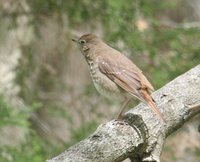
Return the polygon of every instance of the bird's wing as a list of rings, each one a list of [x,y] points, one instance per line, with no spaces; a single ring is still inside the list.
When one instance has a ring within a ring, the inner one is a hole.
[[[159,109],[157,107],[154,101],[150,95],[150,91],[154,89],[153,88],[149,81],[146,78],[142,73],[142,71],[137,68],[134,64],[125,58],[121,57],[121,59],[119,59],[115,60],[115,62],[112,60],[107,58],[107,59],[101,57],[101,58],[98,59],[98,64],[99,70],[120,87],[127,92],[136,97],[140,100],[147,103],[151,108],[162,120],[163,121],[165,121],[163,116]],[[126,59],[124,63],[123,59]],[[128,67],[126,63],[128,61]]]
[[[149,88],[144,86],[146,85],[142,83],[147,80],[140,70],[137,68],[126,67],[128,66],[120,59],[114,62],[113,60],[106,58],[102,58],[102,57],[98,59],[98,66],[101,72],[114,82],[120,87],[124,90],[133,95],[144,102],[143,97],[140,92],[139,90],[144,88],[146,89]],[[147,82],[150,84],[148,81]]]

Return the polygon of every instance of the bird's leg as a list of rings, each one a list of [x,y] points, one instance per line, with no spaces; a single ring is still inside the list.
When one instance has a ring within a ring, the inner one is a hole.
[[[130,98],[125,98],[125,100],[123,102],[119,112],[116,119],[122,119],[123,115],[123,113],[125,109],[131,100]]]

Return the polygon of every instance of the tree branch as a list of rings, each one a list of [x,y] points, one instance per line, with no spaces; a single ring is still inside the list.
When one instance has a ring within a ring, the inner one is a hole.
[[[94,133],[82,141],[72,146],[62,153],[47,162],[119,162],[129,157],[132,161],[145,162],[160,162],[160,156],[165,138],[174,132],[179,128],[187,121],[195,115],[200,113],[200,108],[196,105],[200,105],[200,64],[193,69],[178,77],[157,91],[152,96],[166,119],[166,123],[162,123],[158,117],[151,111],[149,107],[142,103],[135,107],[125,114],[124,119],[120,121],[114,120],[100,125]]]

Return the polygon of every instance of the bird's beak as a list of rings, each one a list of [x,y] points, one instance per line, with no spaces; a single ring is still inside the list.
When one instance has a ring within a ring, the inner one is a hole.
[[[77,39],[73,38],[72,37],[72,41],[77,43],[79,41]]]
[[[78,39],[80,39],[76,36],[73,36],[72,41],[76,43],[78,43]]]

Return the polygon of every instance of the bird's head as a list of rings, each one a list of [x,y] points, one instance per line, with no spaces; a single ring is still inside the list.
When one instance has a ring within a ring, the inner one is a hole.
[[[72,41],[76,42],[79,46],[82,53],[84,54],[88,53],[89,50],[95,46],[100,42],[100,38],[93,34],[84,34],[86,35],[82,35],[80,38],[76,39],[72,39]]]

